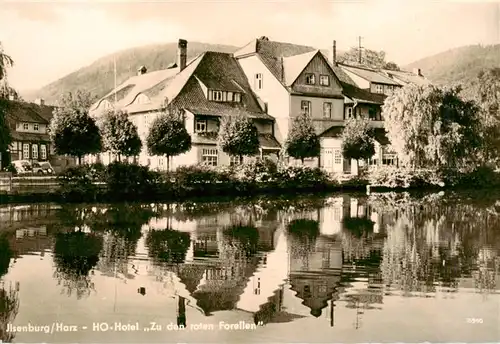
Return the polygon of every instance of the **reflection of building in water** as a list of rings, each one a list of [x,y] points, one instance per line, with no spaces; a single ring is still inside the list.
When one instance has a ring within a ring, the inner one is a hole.
[[[266,303],[285,282],[288,277],[288,245],[286,235],[283,228],[280,228],[275,234],[273,241],[275,244],[274,250],[266,254],[258,266],[255,272],[250,278],[237,304],[237,308],[251,312],[257,312],[260,306]]]
[[[10,240],[9,241],[11,248],[14,252],[16,256],[32,253],[40,253],[41,256],[44,256],[46,250],[51,250],[53,242],[51,238],[47,234],[47,230],[46,226],[41,226],[37,227],[33,227],[20,229],[16,230],[15,236],[9,236]]]
[[[334,241],[328,237],[320,236],[310,248],[302,254],[290,254],[289,265],[291,289],[296,292],[296,296],[303,301],[302,303],[308,307],[313,316],[318,317],[322,314],[322,310],[326,307],[328,302],[340,281],[342,265],[342,248],[339,241]]]
[[[25,205],[21,206],[7,205],[0,207],[0,229],[16,229],[14,230],[30,227],[48,226],[57,222],[57,213],[60,206],[52,204],[36,204],[32,205]]]

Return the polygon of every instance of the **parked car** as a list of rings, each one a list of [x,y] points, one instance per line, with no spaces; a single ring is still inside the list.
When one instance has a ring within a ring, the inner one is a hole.
[[[15,169],[18,174],[26,174],[30,173],[35,174],[52,174],[54,171],[52,167],[49,162],[43,162],[24,160],[17,160],[10,163]]]
[[[27,160],[16,160],[11,162],[11,165],[15,168],[16,172],[16,173],[20,174],[33,173],[31,163]]]
[[[54,174],[55,172],[51,164],[47,161],[42,161],[44,162],[39,162],[39,164],[41,168],[42,169],[44,174]]]

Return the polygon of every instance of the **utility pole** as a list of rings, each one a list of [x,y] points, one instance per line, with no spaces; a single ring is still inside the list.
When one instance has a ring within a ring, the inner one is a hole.
[[[362,41],[362,37],[360,36],[358,36],[358,61],[360,65],[362,62],[362,50],[363,48],[361,43]]]

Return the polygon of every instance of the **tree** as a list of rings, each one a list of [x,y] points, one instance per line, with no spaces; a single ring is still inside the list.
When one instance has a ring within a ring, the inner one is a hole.
[[[75,92],[69,92],[61,96],[58,102],[58,107],[76,110],[87,113],[92,105],[97,101],[97,97],[93,95],[89,92],[82,90],[78,90]]]
[[[387,62],[383,68],[388,70],[399,71],[400,71],[400,68],[396,63],[392,62]]]
[[[366,66],[377,69],[384,68],[387,64],[385,60],[386,55],[384,51],[378,51],[367,49],[362,49],[360,54],[359,48],[354,47],[339,57],[339,62],[356,65],[360,64]],[[359,60],[361,56],[361,61]]]
[[[190,136],[185,127],[183,119],[177,115],[169,113],[164,113],[155,119],[152,125],[147,138],[147,146],[149,154],[154,155],[167,157],[167,171],[169,170],[170,164],[170,157],[185,153],[191,149],[192,141]]]
[[[81,164],[81,158],[87,154],[95,154],[101,152],[102,145],[100,131],[94,119],[89,116],[87,112],[82,109],[68,108],[57,108],[55,112],[50,124],[50,135],[55,147],[56,153],[77,156],[79,164]]]
[[[369,121],[365,119],[354,119],[352,118],[347,121],[342,134],[342,153],[345,158],[356,160],[359,168],[359,160],[361,159],[365,160],[371,158],[375,153],[375,148],[374,141],[371,134],[371,130]]]
[[[288,155],[296,159],[300,159],[303,165],[305,158],[319,156],[321,147],[319,138],[316,134],[312,121],[309,115],[305,113],[302,113],[293,119],[292,126],[286,141],[286,151]]]
[[[493,68],[488,70],[480,72],[476,78],[471,82],[466,84],[462,93],[465,98],[476,102],[480,109],[480,117],[483,136],[485,142],[483,153],[485,161],[498,164],[500,157],[500,68]]]
[[[100,128],[103,144],[103,150],[105,150],[118,155],[118,159],[121,160],[121,155],[128,157],[133,156],[137,156],[140,152],[142,147],[142,143],[137,131],[137,127],[130,121],[126,112],[121,111],[115,112],[112,110],[106,112],[101,118]]]
[[[258,138],[258,133],[257,129],[249,118],[242,115],[234,116],[225,117],[222,119],[218,134],[218,143],[222,150],[222,151],[231,156],[239,156],[241,164],[243,161],[243,156],[252,156],[258,154],[260,145]]]
[[[4,167],[5,162],[9,146],[12,141],[10,130],[6,119],[7,117],[7,112],[9,108],[9,101],[0,98],[0,159],[0,168]]]
[[[433,86],[422,86],[408,85],[387,98],[383,106],[383,114],[388,138],[402,164],[416,168],[436,168],[440,167],[457,168],[474,166],[477,161],[478,155],[483,145],[479,114],[479,110],[474,102],[462,100],[459,96],[460,88],[440,88]]]

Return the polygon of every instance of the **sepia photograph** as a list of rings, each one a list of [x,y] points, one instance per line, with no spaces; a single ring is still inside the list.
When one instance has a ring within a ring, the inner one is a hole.
[[[0,343],[500,343],[500,1],[351,0],[0,0]]]

